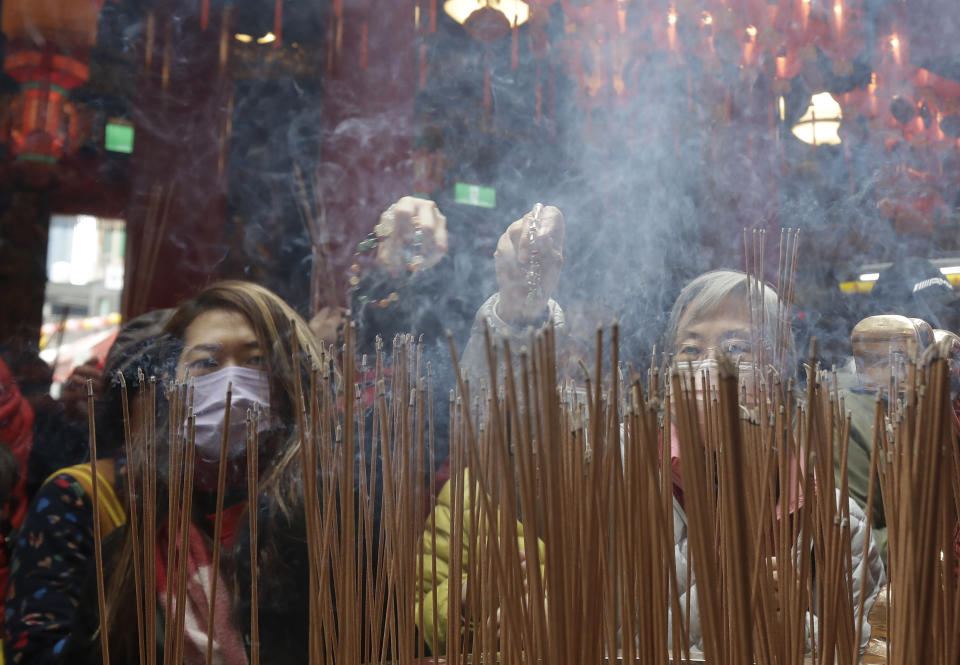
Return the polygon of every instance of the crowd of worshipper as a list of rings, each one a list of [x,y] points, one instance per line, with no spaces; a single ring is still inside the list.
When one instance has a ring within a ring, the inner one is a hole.
[[[196,451],[191,529],[201,536],[191,543],[189,584],[203,584],[191,574],[209,563],[216,513],[219,512],[224,581],[214,602],[218,607],[215,663],[245,663],[249,661],[250,623],[238,609],[248,598],[249,572],[242,567],[251,546],[244,465],[249,433],[241,416],[223,427],[228,385],[238,414],[255,405],[269,414],[258,419],[259,519],[272,530],[261,573],[290,581],[279,585],[285,602],[266,604],[260,618],[261,659],[267,662],[307,662],[308,604],[303,536],[296,526],[303,511],[297,410],[302,407],[292,382],[290,359],[297,348],[321,358],[326,347],[343,354],[346,334],[355,335],[354,354],[372,356],[398,333],[414,333],[431,363],[438,398],[433,427],[438,452],[430,491],[433,515],[454,510],[446,491],[449,463],[448,391],[462,378],[479,387],[489,372],[484,335],[517,349],[530,342],[531,331],[552,327],[557,341],[558,371],[575,381],[582,379],[579,361],[591,353],[570,333],[571,324],[554,295],[563,268],[565,219],[557,207],[539,205],[507,227],[500,238],[490,267],[499,288],[474,312],[444,291],[450,266],[446,220],[433,201],[405,196],[386,210],[356,252],[371,258],[372,268],[352,267],[350,309],[325,308],[308,322],[273,292],[251,281],[214,282],[174,309],[153,311],[125,322],[105,359],[76,367],[59,398],[48,395],[51,370],[38,359],[10,358],[0,363],[0,495],[3,497],[0,585],[3,587],[3,654],[14,665],[101,662],[95,576],[94,487],[99,493],[99,526],[110,620],[107,623],[115,663],[137,660],[137,613],[124,611],[133,592],[129,558],[123,558],[128,484],[124,426],[131,416],[124,411],[136,411],[136,393],[125,389],[145,376],[191,383]],[[870,492],[875,397],[889,387],[891,357],[916,355],[944,340],[960,349],[960,338],[905,311],[876,311],[849,330],[855,355],[847,367],[838,368],[837,386],[852,421],[845,473],[848,475],[852,577],[866,582],[854,589],[868,609],[886,583],[887,529],[880,492]],[[707,271],[682,288],[662,333],[660,351],[675,360],[708,370],[724,355],[750,364],[755,336],[748,298],[751,276],[735,270]],[[207,617],[188,607],[184,663],[204,663]],[[684,488],[675,441],[662,442],[661,455],[670,454],[675,511],[682,525]],[[442,654],[447,639],[445,621],[434,630],[432,617],[422,617],[427,649]],[[796,369],[803,361],[790,339],[789,353],[780,360],[782,373],[802,383]],[[458,316],[465,334],[453,336],[463,374],[455,377],[446,329],[456,327]],[[222,446],[230,467],[226,470],[226,491],[221,512],[215,505]],[[89,390],[94,391],[97,463],[90,465]],[[426,580],[420,592],[447,596],[454,578]],[[678,569],[686,569],[687,545],[683,528],[675,532]],[[766,285],[762,305],[775,312],[780,305],[774,286]],[[695,616],[686,630],[691,647],[701,640]],[[154,633],[160,658],[164,647],[163,628]],[[436,557],[450,557],[450,549],[435,545]],[[158,432],[160,461],[168,436]],[[159,563],[157,590],[168,572]],[[158,533],[158,563],[166,534]],[[157,622],[169,622],[161,603]]]

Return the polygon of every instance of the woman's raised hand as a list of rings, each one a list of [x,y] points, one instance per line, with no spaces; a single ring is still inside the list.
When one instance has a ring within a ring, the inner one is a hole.
[[[439,262],[447,252],[448,246],[446,219],[433,201],[405,195],[382,213],[375,229],[378,239],[376,261],[378,266],[394,275],[399,275],[405,270],[412,272],[429,268]]]
[[[548,302],[558,283],[563,263],[563,243],[565,224],[562,212],[554,206],[544,206],[538,202],[531,211],[511,224],[500,238],[494,256],[500,296],[498,315],[507,322],[516,325],[523,325],[537,322],[545,316]]]

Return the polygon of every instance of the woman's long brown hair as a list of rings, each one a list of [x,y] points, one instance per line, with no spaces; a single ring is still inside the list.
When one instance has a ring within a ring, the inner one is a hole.
[[[249,322],[266,356],[266,370],[269,376],[271,411],[282,426],[284,440],[272,450],[264,452],[260,459],[260,496],[265,498],[270,509],[275,509],[289,517],[301,493],[301,473],[296,463],[300,460],[300,437],[296,429],[296,409],[300,407],[295,389],[294,372],[301,372],[302,377],[307,377],[312,363],[321,358],[321,350],[304,319],[277,295],[262,286],[249,282],[230,280],[213,284],[177,308],[164,330],[180,341],[190,324],[203,313],[214,310],[227,310],[239,313]],[[113,565],[107,591],[107,613],[111,632],[124,638],[111,640],[111,650],[117,662],[133,662],[137,660],[136,602],[134,596],[132,533],[127,528],[126,536]],[[167,502],[166,429],[169,425],[162,404],[158,404],[156,443],[162,448],[158,452],[156,514],[164,515]],[[155,589],[144,589],[144,603],[155,602]],[[295,365],[293,337],[300,352]],[[135,449],[142,449],[144,441],[134,440]],[[124,503],[137,505],[123,492]],[[156,644],[144,644],[145,650],[156,649]]]

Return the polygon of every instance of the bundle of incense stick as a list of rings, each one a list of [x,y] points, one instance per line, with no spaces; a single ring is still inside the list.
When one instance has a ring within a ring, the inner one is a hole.
[[[875,418],[875,434],[871,473],[878,476],[880,489],[888,524],[889,564],[888,637],[888,662],[892,665],[911,663],[956,663],[960,652],[960,587],[954,541],[960,507],[960,455],[958,451],[958,434],[949,399],[947,349],[938,345],[928,350],[925,362],[909,364],[905,390],[885,414],[878,396]]]
[[[311,302],[311,313],[314,314],[320,310],[320,304],[323,299],[328,307],[336,307],[339,303],[336,285],[336,277],[332,269],[332,265],[327,246],[327,235],[326,208],[322,193],[322,185],[318,174],[314,174],[311,196],[300,166],[295,164],[291,184],[291,188],[295,196],[298,214],[311,242],[312,267],[310,284]]]
[[[173,183],[166,187],[166,192],[163,185],[155,183],[151,187],[150,194],[148,198],[142,238],[137,256],[142,269],[135,272],[131,270],[127,274],[135,274],[137,278],[134,284],[126,292],[126,301],[123,314],[128,320],[138,316],[146,310],[150,289],[152,285],[160,250],[168,221],[174,188]]]
[[[751,343],[753,355],[765,376],[759,377],[770,382],[769,372],[788,366],[792,361],[791,345],[792,335],[790,327],[794,297],[799,245],[799,229],[783,228],[781,232],[777,272],[775,321],[768,321],[769,312],[765,304],[767,284],[766,279],[766,230],[754,229],[751,233],[744,229],[745,271],[747,275],[747,302],[751,326]],[[772,332],[773,339],[767,339]]]
[[[572,402],[557,385],[552,333],[548,332],[519,355],[521,386],[515,385],[511,370],[504,373],[505,386],[498,386],[496,353],[488,340],[490,382],[473,403],[467,385],[461,382],[453,432],[454,469],[468,467],[471,474],[454,473],[452,496],[465,498],[453,511],[451,553],[464,552],[466,589],[462,595],[450,592],[448,617],[449,627],[446,657],[460,663],[468,655],[508,662],[597,662],[617,654],[628,662],[659,663],[688,658],[690,614],[698,613],[705,659],[719,663],[802,663],[814,613],[831,626],[812,639],[815,662],[856,663],[854,623],[858,615],[853,593],[845,487],[834,491],[832,463],[834,439],[844,440],[847,426],[829,389],[813,375],[803,411],[787,390],[761,388],[762,412],[757,420],[740,417],[736,364],[727,363],[717,386],[706,386],[707,400],[697,398],[692,377],[680,371],[672,373],[663,412],[658,411],[658,395],[645,395],[639,382],[630,387],[626,410],[619,414],[619,380],[604,381],[598,370],[587,382],[585,403]],[[678,579],[674,537],[674,491],[669,466],[660,457],[660,442],[670,436],[666,424],[671,421],[682,452],[683,492],[692,575]],[[693,579],[698,590],[695,608],[686,593]],[[523,538],[517,538],[517,521],[524,525]],[[817,556],[817,575],[813,576],[812,557]],[[505,347],[507,368],[514,359]],[[474,417],[464,404],[477,406]],[[543,557],[535,539],[543,539]],[[598,368],[602,344],[598,333]]]
[[[446,641],[436,654],[451,662],[582,663],[617,658],[633,663],[663,664],[691,659],[689,646],[698,632],[706,662],[736,665],[802,663],[806,652],[815,663],[857,663],[865,613],[855,598],[846,479],[832,472],[835,450],[845,459],[849,422],[827,376],[811,362],[803,395],[776,381],[759,385],[756,407],[741,408],[735,363],[722,361],[719,377],[694,376],[682,367],[622,384],[616,327],[612,328],[612,376],[602,376],[604,337],[598,330],[595,369],[577,391],[558,383],[554,332],[549,327],[517,351],[487,339],[488,378],[482,385],[468,385],[461,371],[448,405],[451,435],[449,522],[431,519],[434,451],[431,375],[418,342],[408,336],[394,339],[389,355],[379,346],[373,366],[378,385],[373,405],[365,405],[358,381],[368,371],[366,358],[357,363],[351,330],[343,354],[309,359],[296,348],[298,408],[297,436],[302,462],[310,596],[307,636],[310,663],[413,663],[445,625]],[[891,663],[952,662],[957,652],[958,590],[950,551],[957,501],[957,454],[948,417],[943,360],[913,370],[909,394],[892,414],[878,402],[875,464],[891,522]],[[169,386],[168,471],[159,473],[155,380],[141,379],[130,419],[129,486],[142,644],[153,645],[156,638],[154,547],[163,521],[170,539],[165,609],[171,607],[163,661],[183,662],[185,563],[193,489],[193,430],[188,386]],[[662,446],[673,437],[681,450],[682,487],[677,488]],[[257,583],[251,585],[252,662],[270,658],[257,644]],[[678,568],[675,528],[686,528],[688,566]],[[248,466],[251,515],[255,514],[258,462]],[[167,520],[156,514],[158,488],[169,485]],[[248,419],[248,453],[254,462],[258,444],[253,413]],[[443,599],[429,592],[443,577],[449,590]],[[675,521],[679,488],[685,524]],[[257,580],[257,554],[251,552],[252,579]],[[154,649],[145,647],[145,663],[155,662]],[[251,521],[251,542],[257,543],[257,521]],[[431,623],[418,626],[429,604]],[[934,637],[916,626],[936,626]]]

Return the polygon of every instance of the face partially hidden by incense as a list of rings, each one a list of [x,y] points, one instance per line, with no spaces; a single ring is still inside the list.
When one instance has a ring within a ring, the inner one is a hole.
[[[744,405],[750,407],[755,395],[755,365],[751,343],[750,315],[747,301],[743,296],[733,293],[720,300],[714,307],[694,313],[687,312],[681,317],[676,336],[674,350],[677,367],[685,376],[683,381],[688,382],[692,372],[697,401],[708,400],[706,378],[712,391],[719,381],[718,360],[723,356],[728,356],[738,364],[741,402],[745,391],[747,401]]]
[[[226,438],[226,454],[228,460],[238,460],[245,455],[247,434],[245,418],[248,413],[260,411],[262,418],[257,424],[261,432],[269,426],[269,389],[262,346],[249,322],[242,313],[224,309],[212,309],[199,314],[186,329],[184,335],[184,346],[178,365],[178,377],[181,381],[188,380],[195,389],[194,406],[197,457],[210,465],[219,464],[225,417],[227,391],[232,384],[229,429]]]
[[[201,376],[229,367],[245,367],[264,370],[266,361],[264,351],[249,321],[239,312],[223,309],[212,309],[199,314],[187,327],[184,333],[184,347],[179,359],[177,370],[178,380],[184,381],[189,378]]]

